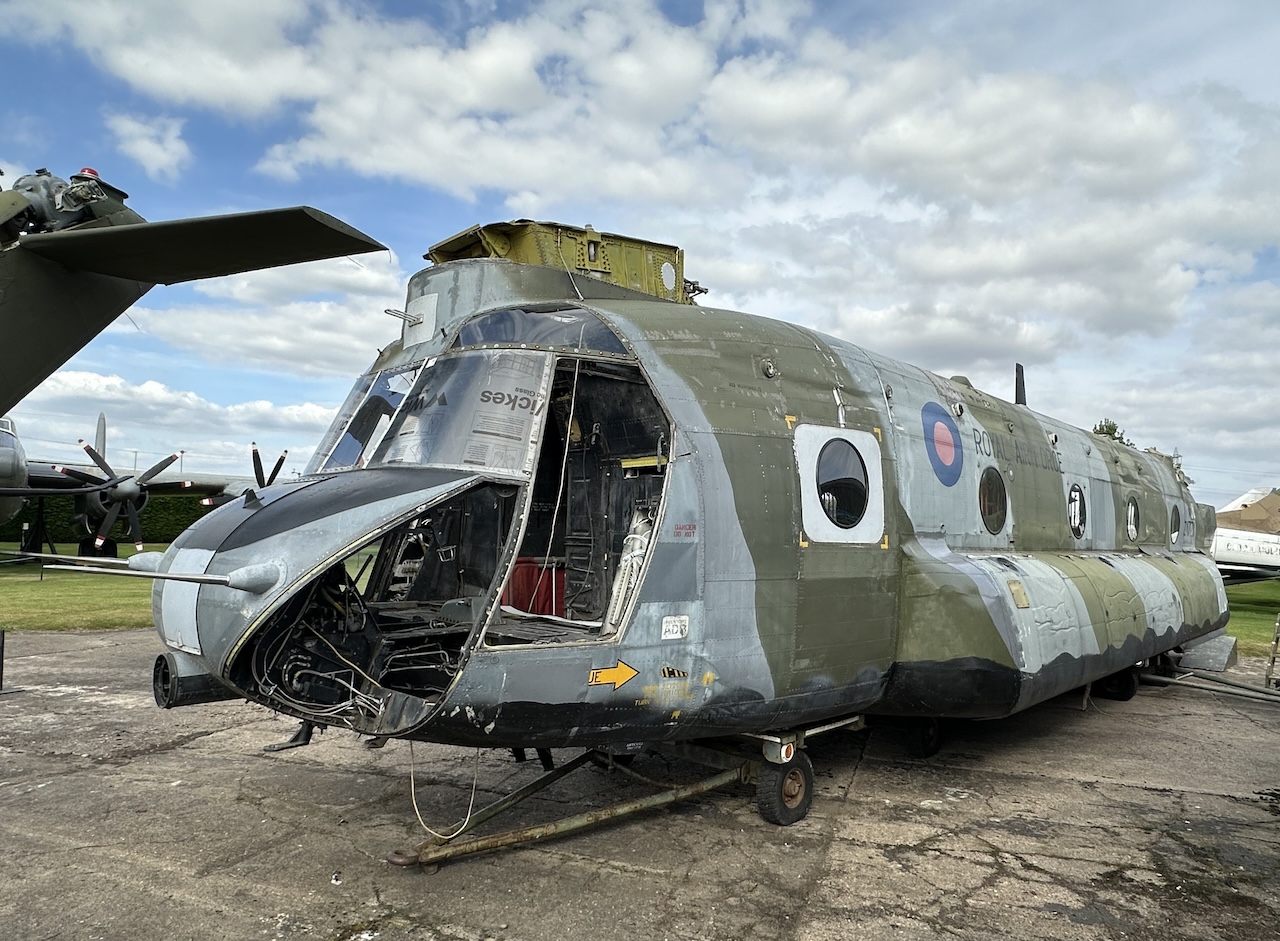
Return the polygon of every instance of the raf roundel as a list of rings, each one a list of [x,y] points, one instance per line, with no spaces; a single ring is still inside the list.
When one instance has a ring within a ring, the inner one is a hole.
[[[964,455],[959,429],[949,413],[939,403],[929,402],[923,407],[921,414],[925,447],[935,474],[941,483],[947,487],[955,486],[961,476]]]

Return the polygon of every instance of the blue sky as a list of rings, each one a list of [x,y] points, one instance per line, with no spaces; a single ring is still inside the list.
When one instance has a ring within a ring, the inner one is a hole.
[[[1109,415],[1140,445],[1182,454],[1198,498],[1219,505],[1255,485],[1280,486],[1275,350],[1279,348],[1280,88],[1280,9],[1269,3],[1113,2],[796,3],[767,0],[410,3],[343,0],[230,0],[217,4],[146,0],[0,2],[0,45],[12,80],[1,100],[0,183],[43,165],[63,176],[92,165],[150,220],[301,204],[326,210],[379,239],[390,252],[153,291],[12,413],[33,455],[66,460],[105,408],[113,449],[147,463],[183,447],[187,469],[244,473],[251,439],[302,467],[355,376],[398,331],[383,309],[403,306],[404,284],[429,245],[475,223],[534,215],[683,245],[688,274],[713,289],[706,301],[799,322],[1011,397],[1014,361],[1026,363],[1032,407],[1085,427]]]

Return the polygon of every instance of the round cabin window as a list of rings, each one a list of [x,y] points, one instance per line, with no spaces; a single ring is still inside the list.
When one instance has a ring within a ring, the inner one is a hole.
[[[864,517],[868,503],[866,467],[861,455],[851,443],[843,439],[833,439],[823,446],[817,462],[817,488],[821,505],[826,516],[836,525],[844,529],[852,529]]]
[[[985,526],[991,534],[998,534],[1003,530],[1007,516],[1007,492],[1002,476],[995,466],[987,466],[981,475],[978,494],[981,515]]]
[[[1181,520],[1179,507],[1175,505],[1171,510],[1170,525],[1170,544],[1175,545],[1179,539],[1181,527]]]

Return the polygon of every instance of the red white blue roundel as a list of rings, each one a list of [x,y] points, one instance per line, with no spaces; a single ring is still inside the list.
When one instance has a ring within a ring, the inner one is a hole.
[[[959,481],[963,466],[963,449],[959,430],[948,411],[936,402],[929,402],[921,410],[925,447],[935,474],[944,486],[951,487]]]

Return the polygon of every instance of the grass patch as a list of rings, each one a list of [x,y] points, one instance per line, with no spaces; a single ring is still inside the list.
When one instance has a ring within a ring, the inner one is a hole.
[[[1237,637],[1239,656],[1269,656],[1277,617],[1280,613],[1280,581],[1270,580],[1231,586],[1226,589],[1231,618],[1227,628],[1229,633]]]
[[[43,571],[40,565],[32,562],[19,564],[0,562],[0,630],[82,630],[105,631],[154,627],[151,606],[152,580],[147,578],[87,574],[59,571]],[[354,577],[374,550],[370,548],[355,554],[346,564]],[[120,558],[135,555],[133,544],[119,546]],[[166,544],[146,544],[144,551],[165,551]],[[0,542],[0,549],[16,551],[19,544]],[[365,567],[362,582],[367,582],[370,569]]]
[[[111,630],[153,627],[151,611],[151,580],[146,578],[83,574],[59,571],[43,571],[38,563],[0,563],[0,630]],[[134,546],[120,545],[120,556],[124,558],[134,554]],[[0,543],[0,549],[17,550],[17,543]],[[163,543],[143,547],[148,550],[164,550]]]

